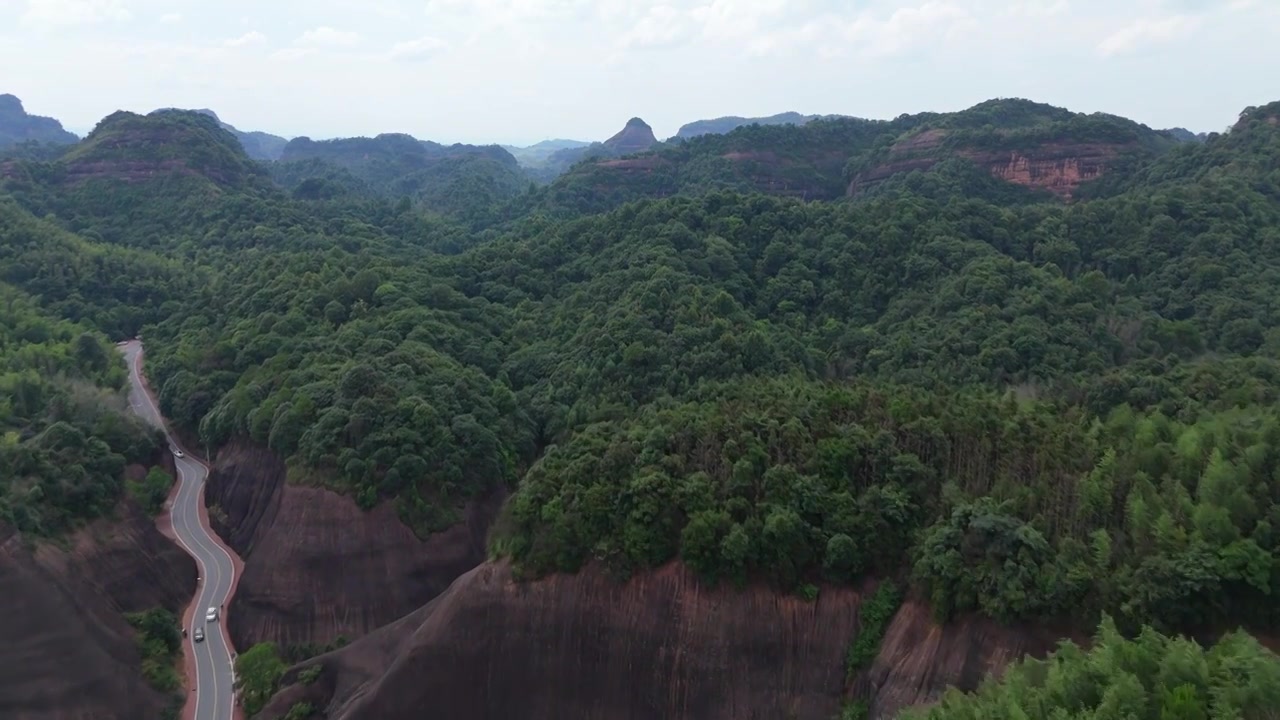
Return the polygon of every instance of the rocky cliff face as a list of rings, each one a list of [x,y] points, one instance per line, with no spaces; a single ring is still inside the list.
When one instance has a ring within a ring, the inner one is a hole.
[[[265,640],[282,645],[325,645],[340,636],[356,638],[411,612],[445,589],[455,578],[483,561],[487,530],[500,505],[501,496],[467,508],[464,521],[422,542],[399,520],[393,507],[387,503],[365,513],[349,498],[325,489],[285,484],[285,465],[268,450],[241,443],[226,447],[219,454],[205,491],[215,529],[246,562],[228,618],[233,642],[240,649]]]
[[[340,650],[308,662],[324,667],[320,683],[286,688],[261,717],[277,717],[300,699],[326,709],[328,718],[349,720],[413,718],[488,718],[701,719],[787,718],[827,720],[837,715],[851,689],[872,693],[875,717],[885,717],[905,705],[932,700],[950,683],[968,687],[1024,652],[1046,652],[1050,643],[977,619],[940,629],[922,607],[909,603],[895,616],[874,666],[850,686],[845,679],[844,656],[857,631],[863,592],[827,587],[813,603],[763,588],[706,587],[677,563],[621,583],[595,570],[523,583],[514,582],[507,564],[487,563],[466,574],[428,605]]]
[[[642,152],[656,144],[657,140],[650,126],[638,117],[633,117],[627,123],[623,129],[605,141],[603,145],[614,155],[624,155]]]
[[[1069,199],[1080,183],[1100,177],[1120,155],[1134,147],[1123,143],[1045,143],[1032,150],[988,150],[972,148],[943,149],[946,130],[931,129],[906,138],[894,144],[883,161],[857,174],[849,183],[848,194],[855,195],[895,175],[916,170],[926,170],[949,158],[958,157],[967,159],[984,168],[994,176],[1030,188],[1048,191],[1063,199]]]
[[[117,520],[99,520],[60,543],[34,542],[8,527],[0,527],[0,597],[4,598],[0,627],[0,717],[18,720],[79,720],[83,718],[132,720],[157,717],[169,700],[145,684],[133,632],[121,614],[162,606],[178,614],[195,591],[196,569],[194,561],[156,530],[152,520],[132,505],[122,505]]]

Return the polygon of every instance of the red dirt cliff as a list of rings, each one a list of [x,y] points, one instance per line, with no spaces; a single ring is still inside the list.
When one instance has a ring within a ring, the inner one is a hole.
[[[131,720],[157,717],[169,700],[146,685],[133,632],[122,614],[162,606],[178,614],[194,592],[196,576],[195,562],[156,529],[151,518],[129,503],[123,503],[116,519],[97,520],[60,543],[34,542],[0,523],[0,597],[4,598],[0,626],[0,716],[9,720],[79,720],[85,718]]]
[[[824,588],[814,603],[763,588],[706,587],[677,562],[622,583],[595,569],[516,584],[506,563],[487,563],[464,575],[430,604],[344,648],[298,666],[319,665],[325,670],[315,685],[286,687],[259,717],[277,718],[297,701],[309,701],[333,720],[392,720],[414,718],[630,719],[669,718],[728,720],[789,718],[827,720],[837,715],[848,691],[843,658],[857,631],[862,594],[850,589]],[[1052,642],[976,619],[940,629],[922,608],[908,602],[895,617],[874,666],[853,684],[873,695],[873,717],[884,717],[905,705],[932,700],[950,683],[968,687],[1023,652],[1045,653]]]
[[[965,158],[984,168],[994,176],[1033,189],[1046,190],[1063,199],[1069,199],[1081,183],[1101,176],[1118,156],[1130,146],[1120,144],[1090,143],[1068,144],[1045,143],[1031,151],[990,151],[962,148],[944,151],[941,146],[947,131],[933,128],[902,139],[891,148],[886,161],[856,175],[849,184],[848,195],[855,195],[897,174],[917,170],[925,170],[950,157]]]
[[[357,638],[420,607],[484,559],[486,532],[501,502],[500,495],[466,509],[464,521],[422,542],[400,521],[393,506],[385,503],[366,513],[349,498],[326,489],[285,484],[285,464],[270,451],[243,443],[234,443],[219,452],[206,491],[213,527],[246,562],[228,617],[229,629],[236,648],[247,648],[258,642],[272,641],[282,645],[325,645],[338,637]]]

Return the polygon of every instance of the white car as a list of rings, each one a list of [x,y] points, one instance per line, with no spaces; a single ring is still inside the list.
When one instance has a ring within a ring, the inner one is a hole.
[[[182,450],[174,447],[173,452],[174,456],[178,458],[183,458],[185,456]]]
[[[207,611],[206,616],[206,621],[211,622],[217,621],[218,617],[218,609],[214,607],[210,607]]]
[[[204,640],[205,636],[203,628],[196,628],[193,635],[194,641],[198,643]]]

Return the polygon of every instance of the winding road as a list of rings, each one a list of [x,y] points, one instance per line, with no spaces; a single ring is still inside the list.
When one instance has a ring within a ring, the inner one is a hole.
[[[221,626],[225,619],[222,609],[229,598],[234,585],[235,563],[207,524],[206,516],[201,513],[207,468],[204,464],[189,457],[178,457],[174,455],[179,485],[170,510],[173,531],[180,546],[197,561],[200,578],[190,615],[185,642],[189,644],[188,658],[194,658],[195,674],[195,720],[232,720],[235,714],[234,679],[230,644]],[[135,413],[164,432],[172,450],[180,447],[169,433],[158,408],[143,382],[140,373],[141,341],[132,340],[119,345],[128,365],[130,378],[129,401]],[[209,608],[220,608],[217,621],[206,622],[206,613]],[[194,642],[196,628],[205,629],[204,642]]]

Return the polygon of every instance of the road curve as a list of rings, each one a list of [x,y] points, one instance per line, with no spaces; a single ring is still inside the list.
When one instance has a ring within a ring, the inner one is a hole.
[[[180,546],[196,560],[200,577],[185,640],[190,645],[188,657],[195,660],[195,720],[232,720],[235,715],[234,678],[230,644],[220,625],[225,622],[224,608],[234,586],[235,563],[207,524],[201,509],[207,467],[190,456],[174,457],[179,485],[170,510],[173,530]],[[148,423],[164,432],[172,451],[180,447],[176,440],[170,435],[157,406],[143,383],[140,371],[141,341],[132,340],[119,345],[128,365],[130,381],[129,400],[134,412]],[[219,619],[207,623],[205,617],[208,608],[219,607]],[[206,636],[203,642],[194,642],[195,628],[203,628]]]

